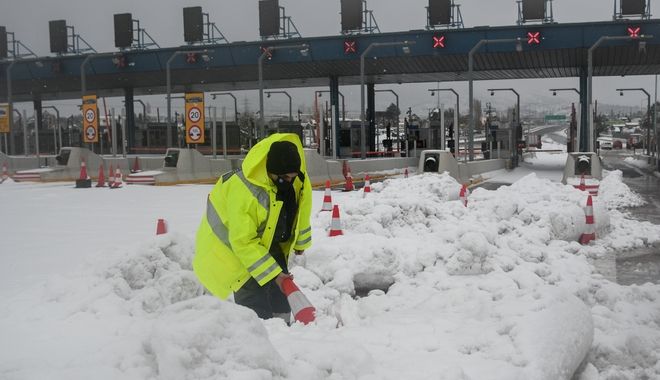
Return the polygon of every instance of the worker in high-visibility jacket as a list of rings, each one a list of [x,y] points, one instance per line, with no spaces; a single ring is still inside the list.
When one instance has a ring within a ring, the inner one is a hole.
[[[280,317],[290,322],[290,308],[281,288],[282,280],[291,276],[288,272],[288,259],[291,252],[301,254],[311,246],[311,228],[310,223],[312,196],[310,180],[306,176],[306,167],[302,145],[297,134],[274,134],[256,144],[246,155],[240,170],[222,175],[208,196],[206,211],[197,232],[193,268],[200,281],[213,294],[225,300],[233,291],[235,303],[251,308],[261,319]]]

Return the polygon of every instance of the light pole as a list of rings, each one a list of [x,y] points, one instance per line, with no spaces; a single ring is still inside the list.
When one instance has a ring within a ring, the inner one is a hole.
[[[16,58],[8,65],[6,69],[7,85],[7,92],[8,114],[8,119],[9,129],[10,133],[8,135],[12,134],[11,132],[13,128],[13,110],[12,91],[11,70],[14,65],[20,61]],[[12,152],[14,149],[13,137],[12,140]],[[19,115],[20,118],[20,112]],[[26,152],[27,155],[27,149]],[[9,152],[6,153],[9,154]]]
[[[270,98],[271,94],[283,94],[287,96],[289,100],[289,120],[292,121],[293,121],[292,114],[292,97],[285,91],[266,91],[267,97]]]
[[[62,137],[60,125],[60,114],[58,109],[54,106],[42,106],[42,110],[45,109],[51,109],[55,111],[56,115],[56,127],[58,132],[59,140],[59,145],[61,149],[62,147]],[[57,155],[57,144],[55,144],[55,151]]]
[[[625,91],[641,91],[646,95],[647,99],[647,117],[650,119],[647,121],[651,122],[651,114],[650,101],[651,97],[649,93],[645,89],[641,88],[624,88],[620,89],[616,89],[617,92],[618,90],[621,97]],[[646,154],[650,157],[650,133],[651,125],[647,122]],[[653,124],[655,130],[655,121]],[[656,137],[657,140],[657,134]]]
[[[642,35],[635,37],[629,35],[627,36],[601,36],[588,50],[587,65],[588,63],[587,92],[587,108],[589,113],[588,116],[588,132],[587,151],[593,151],[594,137],[592,103],[592,87],[593,65],[593,52],[599,45],[605,41],[616,40],[640,40],[653,38],[653,35],[645,36],[647,35]]]
[[[458,93],[454,89],[450,88],[437,88],[433,89],[428,89],[429,92],[431,92],[431,96],[435,96],[435,92],[452,92],[456,97],[456,102],[454,114],[454,128],[456,135],[455,151],[458,152],[460,136],[459,118],[460,114],[459,107],[459,102],[460,98]]]
[[[301,54],[305,57],[309,51],[309,44],[298,44],[296,45],[283,45],[271,46],[263,48],[262,54],[259,56],[258,63],[258,71],[259,93],[259,132],[261,139],[265,134],[265,126],[263,93],[264,93],[263,76],[263,61],[267,55],[271,55],[273,51],[284,49],[299,49]]]
[[[226,92],[223,92],[219,93],[212,93],[210,94],[214,100],[215,98],[216,100],[216,96],[230,96],[233,100],[234,104],[235,116],[235,122],[238,123],[238,117],[237,102],[237,98],[232,93]]]
[[[365,67],[364,58],[372,48],[378,47],[399,46],[407,47],[407,46],[415,44],[415,41],[398,41],[396,42],[372,43],[364,50],[360,56],[360,89],[361,111],[360,121],[361,123],[361,158],[366,159],[366,141],[365,118],[364,89],[364,75]]]
[[[166,135],[167,147],[168,149],[172,144],[172,138],[170,130],[171,128],[171,78],[170,65],[173,59],[177,56],[183,54],[202,54],[206,56],[205,60],[209,60],[207,54],[214,51],[212,50],[208,50],[175,51],[169,58],[166,62],[166,89],[167,93],[166,97],[167,103]]]
[[[394,90],[390,89],[382,89],[380,90],[376,90],[373,92],[388,92],[392,93],[395,97],[396,102],[397,114],[397,121],[396,119],[397,127],[397,150],[400,154],[400,128],[399,123],[400,119],[399,114],[400,114],[399,101],[399,97],[397,93]]]
[[[344,95],[340,92],[338,92],[338,94],[341,98],[342,102],[342,120],[346,121],[345,120],[346,115],[345,112],[345,100]],[[322,95],[322,93],[328,93],[331,91],[327,90],[319,90],[314,92],[316,97],[321,97]]]
[[[498,43],[516,43],[516,50],[520,52],[522,49],[521,38],[514,38],[512,39],[481,39],[470,51],[468,57],[468,70],[469,92],[469,113],[468,136],[468,145],[469,159],[470,161],[474,160],[474,141],[475,117],[473,107],[474,98],[473,97],[473,77],[474,55],[482,45]]]
[[[576,126],[575,130],[571,125],[569,128],[568,138],[570,143],[568,147],[573,151],[579,151],[580,132],[580,128],[578,128],[576,122]],[[564,91],[573,91],[577,93],[580,99],[580,91],[575,88],[553,88],[548,90],[553,92],[553,96],[557,96],[557,92]],[[577,134],[573,135],[573,130]],[[577,148],[575,143],[577,139]],[[570,123],[572,124],[572,119]]]
[[[116,56],[121,55],[121,53],[113,52],[111,53],[96,53],[88,54],[82,62],[80,67],[81,87],[81,97],[86,95],[86,76],[85,67],[89,61],[93,59],[105,57],[112,57]]]

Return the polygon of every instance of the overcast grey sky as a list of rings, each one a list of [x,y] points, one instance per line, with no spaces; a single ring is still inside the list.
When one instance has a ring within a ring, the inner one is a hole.
[[[0,25],[4,26],[39,56],[50,56],[49,47],[48,20],[62,19],[99,52],[114,50],[113,14],[129,12],[161,47],[179,46],[184,44],[183,33],[182,8],[189,6],[201,6],[230,42],[258,40],[258,0],[199,0],[193,1],[167,0],[0,0]],[[488,96],[485,90],[490,87],[514,87],[521,93],[523,108],[532,104],[547,105],[549,109],[577,101],[576,94],[569,92],[553,97],[547,89],[551,87],[579,87],[578,78],[563,78],[548,80],[491,81],[475,83],[475,97],[492,103],[499,108],[504,108],[516,102],[513,94],[501,93],[494,97]],[[280,0],[280,6],[284,6],[303,37],[337,35],[340,29],[340,0]],[[372,9],[382,32],[390,32],[425,28],[427,0],[368,0],[368,7]],[[517,5],[515,0],[456,0],[460,8],[466,28],[483,25],[515,25],[517,18]],[[555,21],[562,23],[612,20],[613,0],[554,0],[553,5]],[[654,76],[594,78],[594,97],[603,103],[641,106],[643,94],[630,93],[620,97],[614,90],[618,87],[644,87],[654,96]],[[427,88],[435,87],[437,83],[383,86],[378,88],[392,88],[400,94],[402,110],[412,107],[415,112],[423,114],[437,103],[437,98],[428,96]],[[340,89],[347,99],[347,109],[359,114],[359,86],[348,86]],[[294,98],[294,109],[303,104],[312,105],[314,88],[289,90]],[[266,114],[285,111],[289,104],[284,96],[274,96],[265,102]],[[467,111],[467,82],[449,82],[439,86],[455,88],[461,95],[461,108]],[[256,91],[237,92],[240,110],[246,97],[252,111],[258,107]],[[377,109],[383,108],[393,100],[385,93],[377,96]],[[164,96],[146,99],[154,107],[164,107]],[[441,95],[440,102],[448,106],[455,102],[450,93]],[[113,107],[121,107],[121,98],[107,99]],[[652,2],[651,10],[658,6]]]

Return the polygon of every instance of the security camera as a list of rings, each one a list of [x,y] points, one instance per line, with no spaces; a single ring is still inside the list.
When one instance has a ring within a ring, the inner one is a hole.
[[[556,96],[557,94],[557,92],[555,91],[553,91],[553,96]]]
[[[435,94],[435,93],[433,90],[431,93],[431,96],[434,96]]]
[[[492,96],[494,96],[494,91],[491,91],[490,94]]]
[[[623,91],[621,91],[619,92],[620,96],[623,96]]]

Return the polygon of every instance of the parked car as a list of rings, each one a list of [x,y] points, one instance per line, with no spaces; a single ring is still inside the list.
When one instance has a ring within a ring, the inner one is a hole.
[[[611,149],[613,148],[613,144],[612,141],[608,140],[601,140],[599,144],[599,148],[602,149]]]

